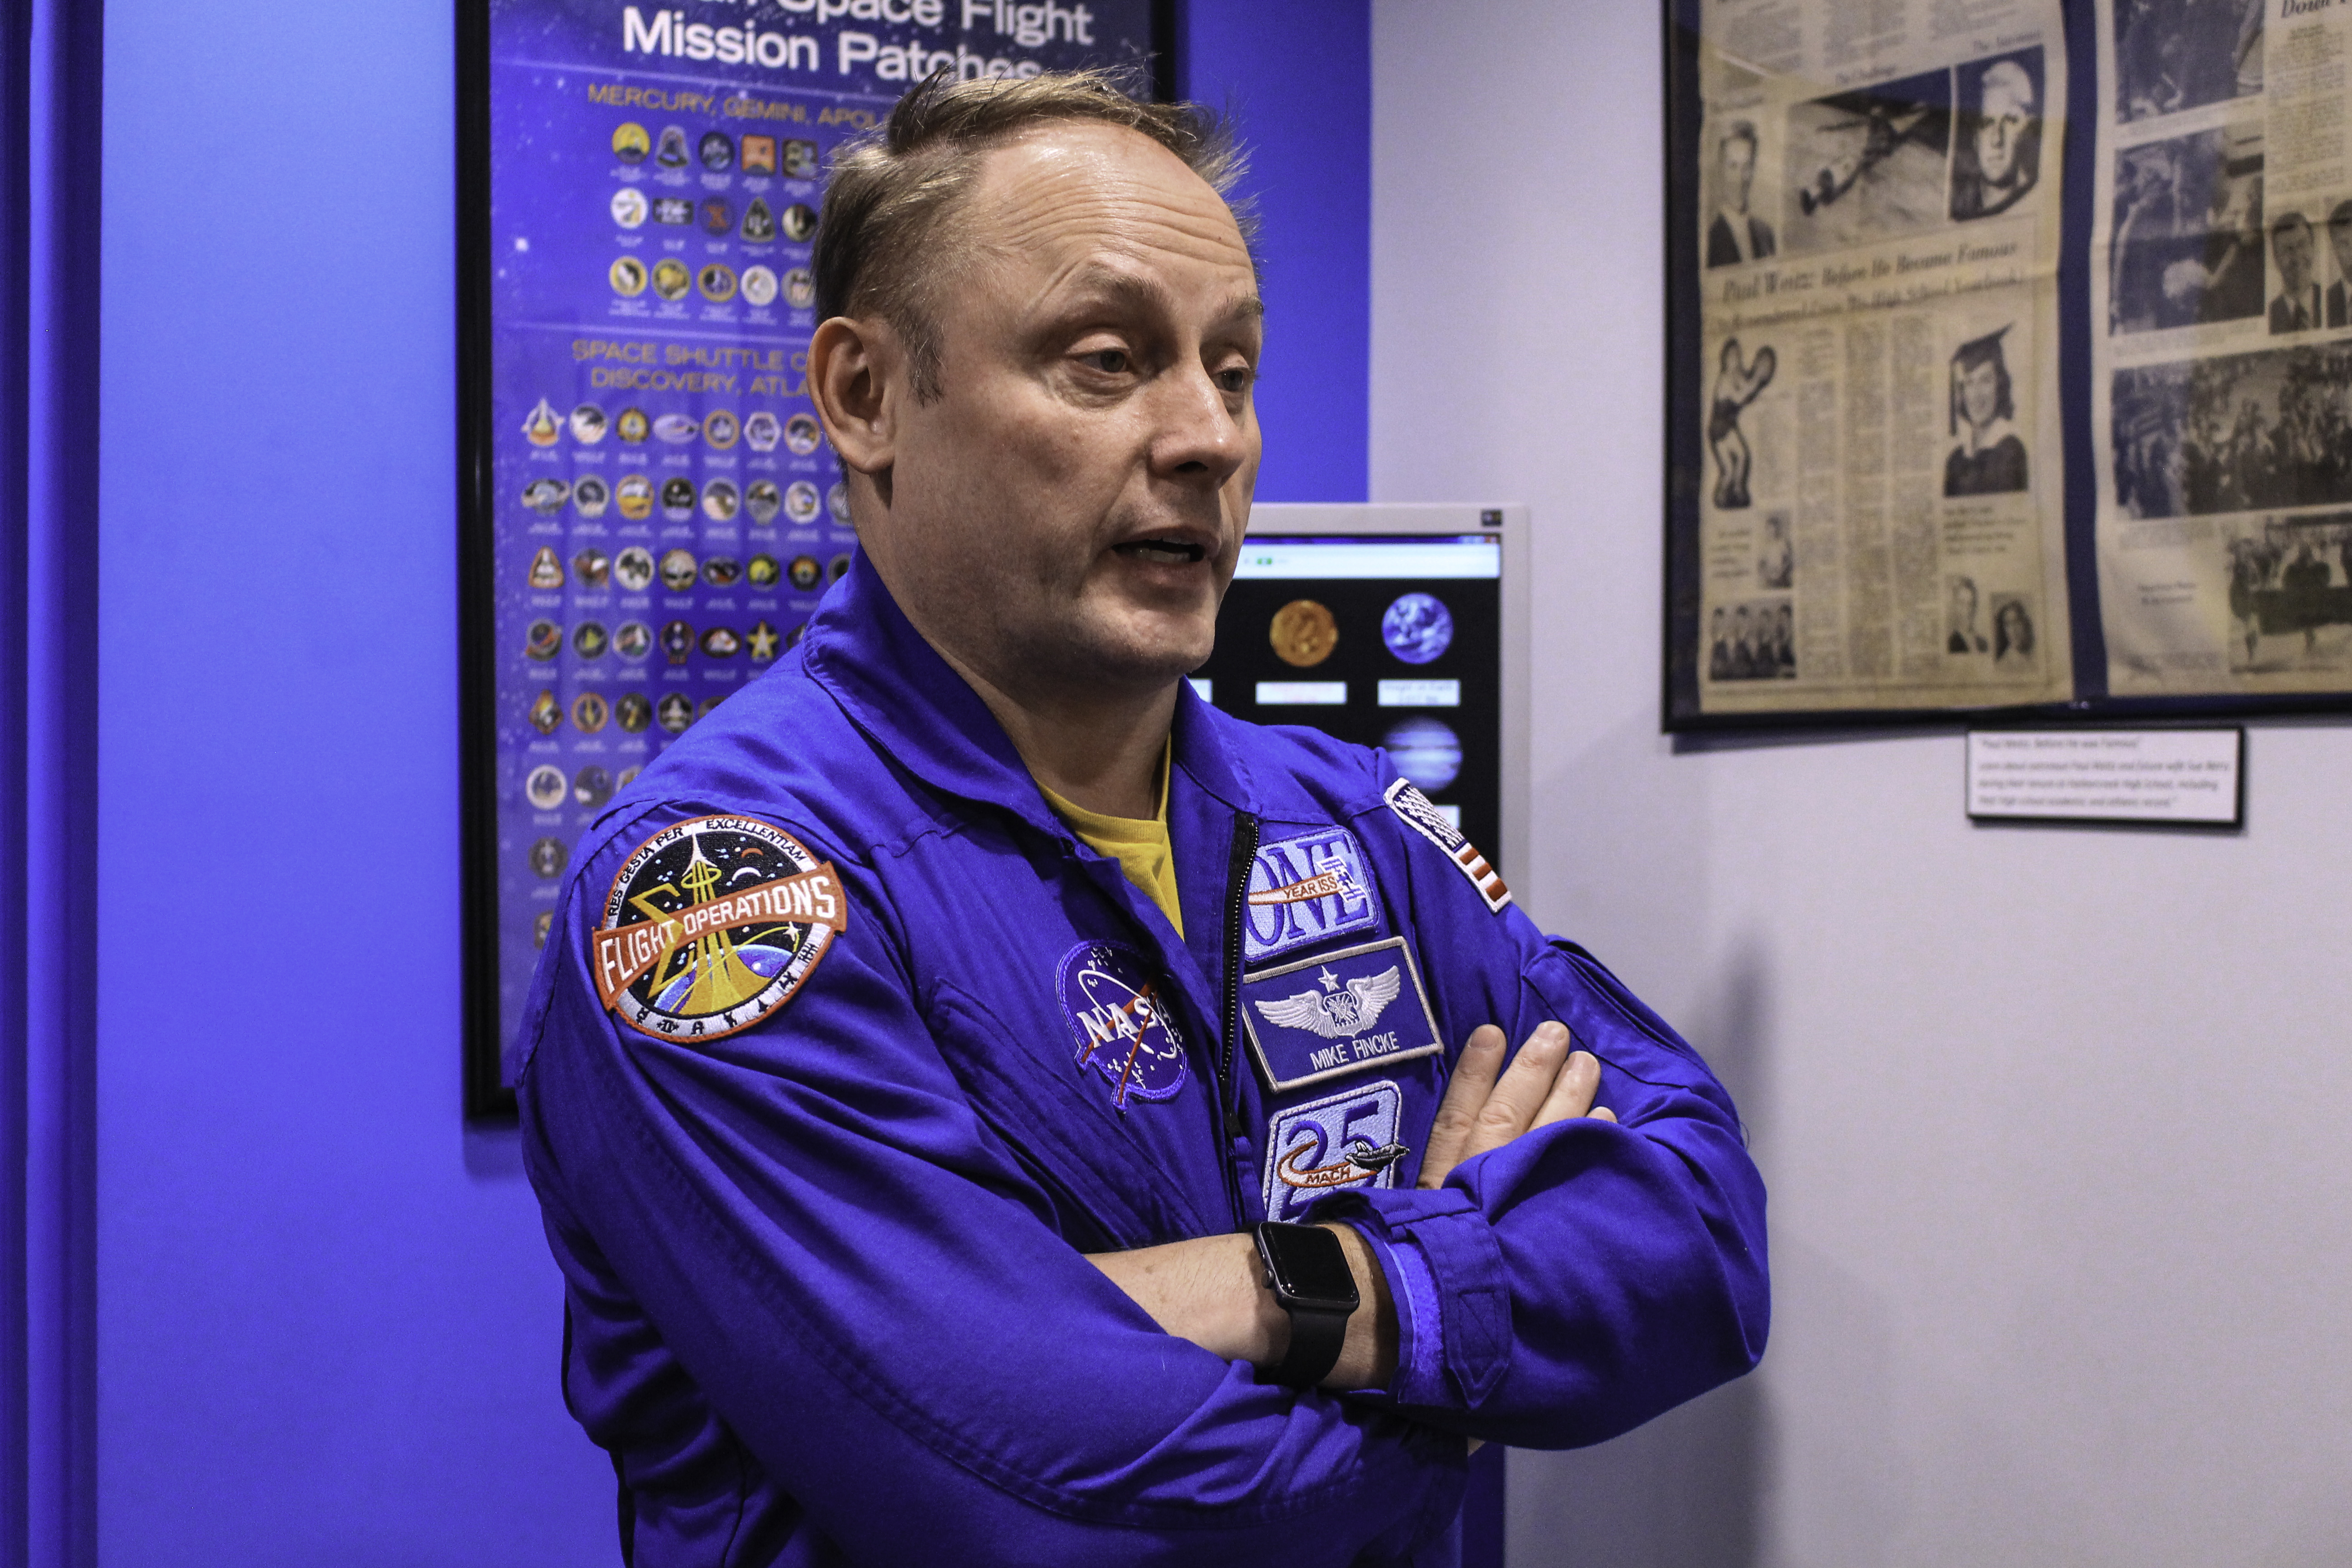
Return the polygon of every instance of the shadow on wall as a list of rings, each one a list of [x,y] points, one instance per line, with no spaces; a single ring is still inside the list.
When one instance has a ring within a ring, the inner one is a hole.
[[[1764,1528],[1760,1515],[1771,1469],[1771,1390],[1760,1375],[1753,1374],[1690,1403],[1618,1439],[1590,1449],[1557,1454],[1514,1452],[1509,1462],[1507,1562],[1517,1568],[1738,1568],[1762,1561]],[[1765,942],[1752,934],[1737,942],[1679,1025],[1740,1105],[1751,1147],[1765,1140],[1767,1064],[1772,1021],[1769,960]]]

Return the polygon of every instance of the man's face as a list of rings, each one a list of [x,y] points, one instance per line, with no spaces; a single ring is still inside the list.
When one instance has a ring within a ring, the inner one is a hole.
[[[2285,292],[2299,295],[2308,283],[2314,255],[2313,237],[2307,227],[2297,223],[2274,231],[2273,242],[2276,262]]]
[[[1250,389],[1261,347],[1261,310],[1249,253],[1224,202],[1172,154],[1137,132],[1102,123],[1068,122],[1035,129],[987,155],[944,240],[950,279],[937,291],[942,394],[929,405],[902,395],[896,408],[886,508],[878,509],[867,546],[918,626],[958,661],[1003,688],[1097,694],[1162,689],[1206,660],[1245,527],[1262,447]]]
[[[1998,367],[1989,360],[1972,364],[1961,373],[1961,399],[1964,412],[1969,423],[1980,427],[1990,424],[1996,416],[1999,402]]]
[[[1726,202],[1735,212],[1747,211],[1751,188],[1756,157],[1756,147],[1745,138],[1728,138],[1721,143],[1720,156]]]
[[[2352,220],[2340,225],[2331,223],[2329,230],[2330,244],[2339,276],[2347,280],[2352,280]]]
[[[2008,184],[2017,177],[2020,140],[2034,114],[2032,86],[2025,69],[2012,62],[2001,62],[1987,71],[1982,83],[1982,115],[1977,132],[1978,166],[1988,183]]]
[[[1978,597],[1972,583],[1963,580],[1953,582],[1949,594],[1951,620],[1956,628],[1965,628],[1973,623]]]

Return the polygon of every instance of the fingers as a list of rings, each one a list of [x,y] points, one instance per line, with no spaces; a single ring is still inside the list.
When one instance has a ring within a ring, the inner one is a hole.
[[[1507,1142],[1528,1130],[1549,1096],[1570,1054],[1572,1040],[1567,1028],[1554,1020],[1538,1026],[1496,1083],[1477,1114],[1461,1156],[1464,1160]]]
[[[1465,1157],[1465,1145],[1502,1066],[1507,1038],[1501,1029],[1489,1024],[1473,1031],[1457,1061],[1433,1126],[1417,1185],[1433,1190],[1442,1185],[1448,1173]]]
[[[1560,1121],[1587,1115],[1592,1110],[1592,1101],[1600,1085],[1600,1065],[1596,1057],[1587,1051],[1572,1050],[1558,1074],[1549,1093],[1530,1125],[1534,1127],[1547,1126]]]

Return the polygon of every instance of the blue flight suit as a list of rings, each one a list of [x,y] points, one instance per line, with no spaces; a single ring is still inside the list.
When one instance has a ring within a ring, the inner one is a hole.
[[[1749,1369],[1769,1319],[1763,1193],[1729,1099],[1694,1051],[1580,948],[1542,937],[1484,862],[1378,754],[1307,731],[1243,723],[1180,691],[1168,811],[1186,934],[1055,816],[987,708],[913,628],[861,555],[793,649],[676,743],[600,816],[578,848],[514,1047],[525,1159],[567,1287],[563,1383],[569,1408],[614,1460],[635,1568],[820,1563],[1398,1564],[1442,1553],[1465,1487],[1465,1435],[1538,1448],[1596,1443]],[[1165,1332],[1080,1255],[1234,1231],[1267,1215],[1348,1220],[1371,1238],[1398,1302],[1401,1365],[1386,1392],[1299,1394]],[[1438,1191],[1415,1188],[1422,1151],[1460,1043],[1488,1022],[1517,1041],[1555,1018],[1602,1060],[1600,1099],[1620,1120],[1560,1122],[1460,1164]]]

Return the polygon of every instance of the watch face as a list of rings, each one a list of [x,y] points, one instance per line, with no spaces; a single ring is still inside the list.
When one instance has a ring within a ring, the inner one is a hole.
[[[1262,1253],[1269,1264],[1276,1294],[1304,1306],[1352,1311],[1360,1302],[1345,1252],[1336,1234],[1320,1226],[1272,1224],[1261,1229]]]

